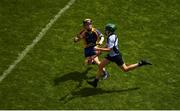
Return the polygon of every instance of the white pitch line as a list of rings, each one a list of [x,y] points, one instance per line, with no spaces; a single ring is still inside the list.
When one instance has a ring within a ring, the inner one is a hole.
[[[52,26],[57,20],[66,10],[70,8],[70,6],[76,1],[74,0],[70,0],[67,5],[58,12],[54,17],[54,18],[50,20],[50,21],[41,31],[35,38],[32,43],[25,48],[25,50],[24,50],[19,54],[17,58],[8,68],[9,69],[6,69],[0,77],[0,83],[2,82],[5,77],[6,79],[6,77],[10,72],[11,74],[11,72],[16,66],[27,54],[43,37],[46,33]]]

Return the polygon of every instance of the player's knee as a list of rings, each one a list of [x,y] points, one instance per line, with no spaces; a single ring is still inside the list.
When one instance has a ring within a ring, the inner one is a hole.
[[[123,72],[128,72],[130,70],[126,69],[123,69]]]
[[[121,68],[123,72],[128,72],[130,70],[126,67],[123,67]]]
[[[95,61],[97,65],[100,65],[100,62],[97,62]]]
[[[97,57],[94,59],[94,60],[97,65],[101,65],[99,64],[101,63]]]

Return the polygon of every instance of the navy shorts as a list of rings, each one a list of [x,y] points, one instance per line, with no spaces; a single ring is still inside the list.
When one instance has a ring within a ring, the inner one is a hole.
[[[118,66],[122,66],[124,63],[123,58],[122,60],[122,55],[120,53],[119,55],[113,56],[112,57],[109,55],[108,54],[105,58],[109,60],[110,61],[115,62]]]
[[[95,51],[94,47],[88,47],[84,49],[84,53],[85,57],[89,57],[95,55],[96,55],[96,51]]]

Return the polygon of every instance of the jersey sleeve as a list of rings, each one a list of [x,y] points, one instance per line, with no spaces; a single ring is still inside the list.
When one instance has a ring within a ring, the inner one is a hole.
[[[97,28],[96,31],[98,35],[99,36],[103,35],[102,34]]]
[[[104,40],[104,36],[97,28],[96,31],[98,37],[97,44],[102,45]]]
[[[82,39],[84,36],[84,30],[82,29],[77,35],[77,37]]]

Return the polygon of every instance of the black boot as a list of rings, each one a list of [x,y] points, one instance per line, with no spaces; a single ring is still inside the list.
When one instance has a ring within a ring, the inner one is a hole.
[[[153,65],[151,63],[145,60],[141,60],[138,64],[139,66],[148,65]]]
[[[98,84],[99,79],[95,79],[92,81],[87,81],[88,83],[89,84],[94,87],[96,88],[97,86],[97,82]]]

